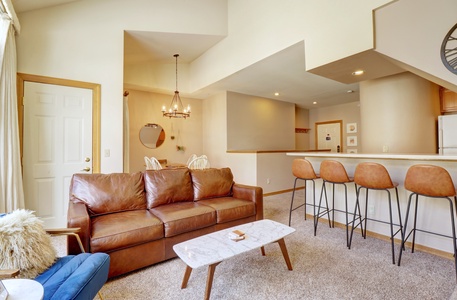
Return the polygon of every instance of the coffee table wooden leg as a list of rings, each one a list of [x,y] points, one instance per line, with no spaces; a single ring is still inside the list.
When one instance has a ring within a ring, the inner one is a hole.
[[[210,296],[212,285],[215,269],[216,267],[220,262],[217,263],[209,265],[208,270],[207,280],[205,294],[205,300],[209,300],[210,298]]]
[[[263,256],[267,255],[265,253],[265,249],[262,245],[261,250],[262,257]]]
[[[192,270],[192,268],[188,266],[186,266],[186,270],[184,276],[181,287],[181,289],[183,289],[187,287],[187,284],[191,274]]]
[[[281,239],[277,241],[279,245],[288,268],[288,270],[293,270],[292,265],[290,261],[288,253],[284,239],[283,237],[282,239]]]

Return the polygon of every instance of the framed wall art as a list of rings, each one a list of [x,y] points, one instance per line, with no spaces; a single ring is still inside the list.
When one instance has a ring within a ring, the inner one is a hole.
[[[349,147],[353,146],[357,146],[357,136],[348,136],[347,139],[347,146]]]
[[[349,134],[353,133],[357,133],[357,123],[348,123],[347,126],[347,133]]]

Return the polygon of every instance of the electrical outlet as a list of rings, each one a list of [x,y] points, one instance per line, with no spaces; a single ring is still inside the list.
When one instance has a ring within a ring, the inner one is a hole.
[[[389,152],[389,147],[387,145],[383,145],[383,147],[382,151],[385,153]]]
[[[110,157],[110,150],[109,149],[105,149],[104,152],[104,157]]]
[[[268,183],[266,184],[270,184],[271,180],[270,182],[270,178],[267,178],[266,182]]]

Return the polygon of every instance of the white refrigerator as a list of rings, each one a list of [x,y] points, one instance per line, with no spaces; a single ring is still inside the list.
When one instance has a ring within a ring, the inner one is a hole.
[[[446,155],[457,155],[457,115],[442,115],[438,117],[438,130],[439,150],[439,154]]]

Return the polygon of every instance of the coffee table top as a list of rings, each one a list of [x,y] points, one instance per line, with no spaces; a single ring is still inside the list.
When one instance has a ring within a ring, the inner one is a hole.
[[[266,245],[277,241],[294,232],[295,229],[283,224],[272,220],[265,219],[232,227],[205,235],[174,245],[173,248],[177,255],[191,268],[196,268],[213,264],[227,259],[234,256]],[[229,238],[229,233],[234,230],[242,230],[245,234],[245,240],[234,241]]]

